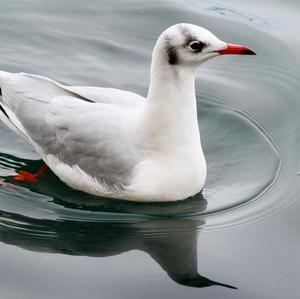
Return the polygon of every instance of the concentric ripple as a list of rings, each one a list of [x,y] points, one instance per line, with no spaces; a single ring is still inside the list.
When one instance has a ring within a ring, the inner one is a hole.
[[[63,183],[49,170],[46,176],[37,184],[30,185],[14,181],[11,176],[3,175],[2,201],[1,208],[14,213],[20,209],[23,214],[38,217],[86,221],[127,220],[141,219],[141,217],[168,216],[208,215],[223,212],[235,208],[253,200],[265,192],[274,182],[280,166],[280,154],[272,140],[260,125],[244,112],[224,107],[206,95],[206,99],[199,102],[199,112],[201,120],[202,134],[204,149],[207,159],[209,176],[203,193],[186,200],[173,203],[156,203],[150,204],[129,202],[95,197],[69,188]],[[2,175],[8,172],[14,173],[19,169],[35,172],[42,165],[42,161],[23,159],[7,154],[1,154],[0,161]],[[260,153],[253,162],[249,164],[248,157],[255,152]],[[11,209],[12,201],[7,201],[11,196],[17,207]],[[259,166],[264,163],[263,173]],[[204,94],[200,95],[204,99]]]
[[[208,177],[203,193],[182,202],[155,204],[131,203],[108,199],[101,199],[69,189],[50,172],[38,184],[30,186],[14,182],[10,177],[17,169],[36,170],[41,162],[31,149],[1,125],[1,135],[0,174],[3,179],[0,194],[2,224],[9,228],[9,222],[14,223],[16,215],[27,217],[27,223],[21,230],[31,229],[30,219],[42,219],[54,221],[87,221],[91,222],[112,221],[126,222],[170,216],[206,220],[205,229],[221,229],[255,221],[261,221],[294,205],[292,198],[283,207],[280,199],[288,190],[291,194],[296,191],[291,186],[299,169],[294,156],[287,154],[286,148],[295,146],[296,141],[289,137],[299,129],[296,112],[299,107],[298,95],[295,89],[299,81],[299,60],[293,47],[289,45],[290,39],[284,39],[280,34],[284,29],[279,24],[261,16],[217,4],[213,1],[205,1],[201,4],[195,1],[178,2],[166,1],[157,11],[157,3],[139,3],[135,0],[125,5],[120,2],[118,7],[112,10],[108,2],[99,7],[94,1],[91,8],[82,8],[88,17],[80,19],[79,9],[68,15],[62,15],[60,5],[56,4],[41,15],[38,7],[34,13],[42,27],[36,28],[35,22],[28,21],[28,30],[34,31],[35,35],[28,34],[28,40],[16,44],[14,38],[19,37],[19,29],[24,25],[13,11],[10,16],[15,22],[16,28],[10,28],[3,18],[3,42],[6,46],[3,50],[6,57],[6,70],[19,70],[19,66],[23,65],[22,71],[44,74],[63,82],[118,87],[146,94],[151,50],[157,36],[165,27],[178,22],[187,22],[203,25],[230,42],[241,42],[256,50],[258,57],[220,57],[209,62],[201,68],[196,86],[197,90],[199,121],[203,146],[208,165]],[[111,21],[111,15],[126,17],[128,21],[127,28]],[[31,12],[25,12],[23,21],[28,20]],[[54,26],[50,19],[54,13],[56,21]],[[292,56],[294,64],[289,64]],[[137,26],[139,22],[144,26]]]

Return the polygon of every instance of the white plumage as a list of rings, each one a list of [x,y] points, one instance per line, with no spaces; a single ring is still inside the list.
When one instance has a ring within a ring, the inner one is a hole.
[[[229,47],[204,28],[188,24],[179,24],[171,27],[161,34],[152,53],[151,78],[147,99],[133,93],[117,89],[90,87],[74,87],[64,86],[48,78],[23,73],[17,74],[0,71],[1,105],[0,117],[2,121],[31,144],[39,155],[59,178],[73,188],[100,196],[140,201],[173,201],[183,199],[200,192],[204,184],[206,176],[206,165],[201,145],[198,125],[194,84],[196,69],[203,61],[221,54]]]

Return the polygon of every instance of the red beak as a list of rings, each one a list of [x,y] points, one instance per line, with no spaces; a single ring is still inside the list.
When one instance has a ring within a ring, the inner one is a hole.
[[[231,44],[227,44],[227,48],[217,51],[215,51],[222,55],[226,54],[230,54],[247,55],[256,55],[256,53],[250,49],[246,47],[239,45]]]

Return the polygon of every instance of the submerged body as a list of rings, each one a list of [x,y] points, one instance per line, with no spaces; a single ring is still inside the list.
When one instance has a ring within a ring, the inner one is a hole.
[[[194,83],[197,66],[209,58],[219,55],[218,51],[224,51],[229,47],[206,30],[197,26],[186,24],[179,24],[168,28],[159,38],[152,55],[151,78],[147,99],[133,93],[116,89],[89,87],[74,87],[64,86],[50,79],[35,75],[0,72],[1,108],[0,118],[4,123],[30,143],[45,162],[60,179],[73,188],[99,196],[139,201],[172,201],[184,199],[201,191],[206,177],[206,165],[201,145],[198,124]],[[201,35],[202,41],[200,46],[192,43],[199,40]]]

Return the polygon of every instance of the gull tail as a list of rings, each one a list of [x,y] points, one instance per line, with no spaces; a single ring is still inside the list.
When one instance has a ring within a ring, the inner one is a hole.
[[[2,99],[2,90],[0,86],[0,110],[9,120],[9,117],[3,106]]]
[[[16,123],[19,123],[15,116],[5,104],[3,101],[2,96],[2,90],[0,86],[0,119],[4,124],[18,135],[27,141],[28,141],[28,137],[24,130],[20,129],[21,125],[17,126]]]
[[[3,101],[2,94],[2,89],[0,85],[0,109],[1,115],[2,117],[0,117],[0,120],[3,116],[4,117],[9,121],[10,121],[9,115],[8,114],[5,108],[5,105]]]

